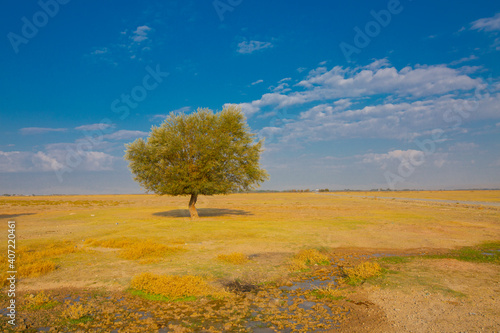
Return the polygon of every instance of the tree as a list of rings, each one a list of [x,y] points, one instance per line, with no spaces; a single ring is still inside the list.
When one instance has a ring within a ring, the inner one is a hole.
[[[268,178],[267,172],[260,167],[259,161],[262,150],[262,141],[255,142],[255,134],[251,133],[241,109],[230,105],[217,114],[208,109],[200,109],[190,115],[171,113],[159,127],[153,126],[150,135],[146,140],[138,139],[126,146],[125,159],[129,161],[129,167],[142,188],[160,195],[190,195],[189,210],[192,220],[198,217],[195,205],[199,195],[229,194],[238,191],[249,191]]]

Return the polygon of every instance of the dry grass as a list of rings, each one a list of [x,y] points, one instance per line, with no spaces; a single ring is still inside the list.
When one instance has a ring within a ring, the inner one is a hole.
[[[43,291],[35,295],[33,294],[29,294],[25,296],[25,301],[26,307],[32,309],[36,309],[41,307],[51,302],[52,301],[48,295],[46,295]]]
[[[217,259],[223,262],[229,263],[231,264],[240,265],[244,264],[248,262],[248,257],[242,253],[238,252],[233,252],[235,253],[227,254],[221,254],[217,256]]]
[[[334,192],[337,194],[349,195],[354,196],[387,197],[410,198],[431,199],[446,200],[469,201],[492,202],[500,202],[500,191],[496,190],[486,190],[482,191],[468,190],[462,190],[460,191],[395,191],[357,192]]]
[[[80,303],[76,303],[72,304],[67,303],[67,307],[63,310],[62,315],[63,318],[71,320],[78,320],[91,315],[92,311],[91,307]]]
[[[382,274],[382,269],[377,262],[371,262],[367,261],[360,264],[354,267],[348,268],[342,268],[342,272],[344,281],[348,284],[355,285],[360,283],[370,278],[378,276]]]
[[[343,291],[339,289],[333,284],[329,284],[326,286],[322,287],[318,287],[313,290],[312,293],[314,295],[318,298],[328,298],[334,300],[338,300],[344,298],[344,293]]]
[[[23,200],[35,202],[33,206],[4,205],[3,215],[19,222],[19,234],[23,237],[22,244],[39,251],[47,250],[47,245],[63,239],[82,246],[82,239],[87,240],[87,246],[118,248],[118,258],[142,258],[133,260],[117,260],[116,252],[99,249],[92,251],[81,251],[72,255],[61,254],[56,260],[52,257],[44,258],[61,268],[33,279],[20,280],[19,287],[32,288],[55,287],[58,282],[75,286],[84,286],[90,283],[122,289],[129,285],[131,277],[144,272],[143,262],[157,262],[151,265],[151,270],[158,274],[176,275],[181,274],[233,279],[244,279],[254,273],[268,282],[288,273],[287,258],[305,248],[320,247],[378,248],[395,251],[419,248],[451,249],[500,239],[500,208],[482,209],[460,205],[382,200],[370,200],[357,197],[326,195],[310,193],[265,193],[261,194],[237,194],[225,196],[200,197],[198,203],[201,218],[195,222],[186,217],[188,198],[147,195],[87,196],[5,198],[0,200]],[[253,259],[237,269],[213,259],[220,254],[230,254],[237,252],[251,255]],[[102,201],[103,205],[88,206],[60,205],[39,206],[37,200],[62,200],[70,201]],[[167,251],[164,257],[146,257],[152,248],[147,241],[172,248],[180,244],[185,251]],[[141,251],[139,247],[132,253],[126,253],[127,248],[144,242],[147,250]],[[302,260],[295,260],[296,271],[310,267]],[[483,191],[476,191],[466,195],[475,196],[480,200],[486,196]],[[500,195],[500,191],[487,191],[487,195]],[[0,250],[6,253],[5,245],[0,244]],[[443,192],[443,197],[455,193]]]
[[[307,269],[311,265],[329,265],[329,258],[315,249],[305,249],[300,251],[295,255],[293,256],[288,265],[290,271],[299,271]]]
[[[161,295],[173,300],[188,297],[193,297],[221,295],[223,292],[219,291],[207,284],[205,280],[201,277],[188,275],[186,276],[158,275],[150,273],[143,273],[133,278],[131,282],[131,287],[144,292],[152,294]]]
[[[101,240],[89,239],[85,241],[86,245],[110,248],[118,248],[122,249],[120,252],[120,257],[130,260],[142,260],[141,263],[150,263],[155,261],[155,259],[160,259],[176,252],[182,251],[182,248],[168,246],[148,240],[126,239],[115,239]]]

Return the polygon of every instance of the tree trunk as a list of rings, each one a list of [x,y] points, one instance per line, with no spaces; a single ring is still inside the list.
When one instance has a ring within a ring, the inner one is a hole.
[[[189,211],[191,219],[198,219],[199,216],[198,215],[195,205],[197,201],[197,194],[191,194],[191,196],[189,204]]]

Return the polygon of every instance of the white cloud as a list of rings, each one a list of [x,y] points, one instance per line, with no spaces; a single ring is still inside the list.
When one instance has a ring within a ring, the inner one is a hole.
[[[223,108],[234,106],[240,107],[243,113],[248,117],[252,115],[260,110],[259,108],[255,106],[250,103],[242,103],[238,104],[232,103],[225,103],[223,106]]]
[[[148,32],[152,30],[149,26],[143,25],[144,26],[140,26],[135,30],[130,38],[135,42],[138,43],[140,43],[148,39]]]
[[[495,16],[486,18],[482,18],[475,21],[471,23],[472,27],[470,29],[482,31],[480,30],[489,31],[500,31],[500,13],[497,13]]]
[[[126,140],[138,138],[147,136],[149,134],[146,132],[141,131],[123,130],[119,130],[119,131],[109,134],[104,135],[103,137],[104,139],[115,140]]]
[[[33,155],[32,159],[35,169],[42,171],[51,171],[60,170],[64,168],[64,165],[51,156],[49,156],[43,152],[40,151]]]
[[[273,87],[268,88],[274,92],[286,93],[287,92],[292,90],[289,88],[289,84],[285,82],[283,82],[278,85],[279,86]]]
[[[251,83],[251,85],[256,85],[260,83],[261,83],[265,82],[261,79],[260,79],[256,81]]]
[[[46,172],[63,170],[100,171],[113,170],[113,165],[114,157],[106,153],[93,151],[76,151],[71,149],[75,144],[68,144],[65,149],[53,149],[59,145],[48,147],[45,152],[39,151],[35,153],[31,152],[23,152],[19,151],[9,152],[4,152],[0,151],[0,173],[28,172]]]
[[[50,128],[32,127],[28,127],[26,128],[22,128],[19,130],[22,135],[27,135],[44,134],[54,132],[64,132],[68,130],[65,128]]]
[[[363,163],[375,163],[383,165],[386,165],[387,161],[393,161],[395,160],[403,162],[408,161],[421,161],[424,157],[424,152],[417,150],[410,149],[406,150],[393,150],[383,154],[369,153],[362,156]]]
[[[449,151],[458,152],[470,151],[475,149],[479,147],[477,144],[469,142],[461,142],[449,147]]]
[[[285,78],[284,78],[278,81],[278,83],[284,83],[282,82],[293,80],[289,77]]]
[[[105,130],[114,127],[114,125],[106,123],[97,123],[95,124],[84,125],[76,127],[75,126],[75,130],[84,131],[90,131]]]
[[[26,167],[30,162],[31,158],[30,153],[17,151],[7,152],[0,151],[0,172],[4,173],[11,172],[20,172],[27,171]]]
[[[255,113],[267,106],[274,106],[281,108],[313,102],[321,102],[331,100],[347,98],[364,98],[384,94],[389,94],[395,98],[404,98],[408,99],[425,98],[457,91],[469,91],[481,85],[483,81],[471,77],[456,69],[450,68],[444,65],[405,67],[399,70],[394,67],[390,67],[386,59],[372,61],[368,66],[354,68],[337,66],[330,70],[325,67],[319,67],[310,71],[307,77],[294,86],[293,91],[287,89],[283,92],[284,86],[279,86],[275,92],[263,95],[260,99],[245,103],[245,107],[251,108],[249,114]]]
[[[184,107],[183,107],[170,111],[169,114],[158,114],[151,117],[151,120],[155,120],[159,119],[162,120],[166,119],[169,115],[171,113],[187,113],[191,111],[191,107],[190,106],[186,106]]]
[[[478,57],[472,54],[473,55],[467,56],[469,57],[464,57],[458,60],[453,61],[449,64],[453,66],[456,65],[461,64],[461,63],[470,61],[479,59]]]
[[[265,42],[252,40],[250,41],[244,41],[239,43],[238,46],[237,52],[243,54],[249,54],[254,52],[260,50],[273,47],[273,44],[269,42]]]
[[[114,66],[118,66],[118,61],[128,59],[137,60],[142,61],[152,47],[152,42],[150,36],[154,29],[146,25],[142,25],[132,30],[126,29],[125,31],[121,31],[117,39],[117,41],[107,46],[96,47],[96,48],[86,56],[93,62],[103,62],[108,63]]]
[[[91,52],[91,55],[101,55],[106,54],[110,52],[109,48],[105,47],[101,47],[103,48],[98,48]]]

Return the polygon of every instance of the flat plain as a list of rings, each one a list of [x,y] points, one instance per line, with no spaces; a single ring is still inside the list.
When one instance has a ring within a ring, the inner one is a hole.
[[[5,331],[100,331],[133,332],[137,330],[156,332],[227,331],[283,332],[302,331],[367,332],[500,331],[500,241],[500,191],[404,191],[400,192],[263,193],[237,194],[199,198],[197,206],[200,220],[190,220],[187,208],[187,198],[147,195],[0,197],[0,219],[2,223],[2,253],[7,253],[7,221],[16,221],[17,262],[20,278],[17,284],[18,326],[10,327],[4,315],[1,320]],[[189,287],[177,298],[159,289],[155,292],[146,278],[173,277],[199,277],[211,290],[190,294]],[[381,270],[355,281],[350,279],[349,270],[360,266],[365,262],[377,263]],[[402,200],[398,198],[448,200],[451,202]],[[9,300],[3,291],[0,306],[5,310]],[[306,255],[317,255],[326,259],[315,261]]]

